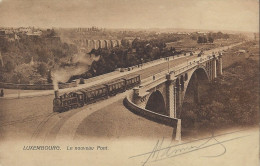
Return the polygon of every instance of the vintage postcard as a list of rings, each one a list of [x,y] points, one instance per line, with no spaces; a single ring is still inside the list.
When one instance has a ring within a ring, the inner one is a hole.
[[[253,0],[0,0],[0,166],[144,166],[259,166],[259,151],[259,0]]]

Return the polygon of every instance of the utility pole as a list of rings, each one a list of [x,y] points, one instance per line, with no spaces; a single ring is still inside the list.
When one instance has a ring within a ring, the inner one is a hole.
[[[17,87],[18,89],[18,100],[20,97],[20,86],[19,88],[20,84],[20,80],[19,78]]]
[[[167,58],[168,60],[168,74],[169,72],[169,57]]]
[[[143,58],[141,58],[141,68],[142,70],[143,62]]]

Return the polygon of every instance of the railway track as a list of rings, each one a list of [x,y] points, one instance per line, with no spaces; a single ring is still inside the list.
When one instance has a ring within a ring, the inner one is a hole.
[[[42,130],[42,129],[47,122],[48,122],[50,118],[59,113],[51,113],[42,121],[41,122],[36,128],[31,137],[31,140],[33,140],[37,138]]]
[[[32,121],[42,117],[47,116],[51,114],[54,114],[52,113],[47,113],[49,114],[44,114],[35,116],[31,116],[33,115],[27,117],[23,119],[20,119],[6,122],[2,123],[0,123],[0,128],[3,127],[17,124],[18,123],[24,123]]]

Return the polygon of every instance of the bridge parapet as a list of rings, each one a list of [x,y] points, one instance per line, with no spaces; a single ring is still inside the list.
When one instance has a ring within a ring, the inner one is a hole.
[[[177,126],[177,123],[178,119],[176,118],[172,118],[168,116],[160,114],[157,113],[146,109],[141,109],[143,108],[138,107],[138,105],[134,104],[129,98],[129,96],[127,96],[124,101],[124,103],[127,107],[128,109],[134,113],[151,120],[156,122],[160,123],[173,127]]]
[[[192,69],[196,67],[200,67],[200,65],[209,60],[213,59],[213,57],[208,57],[210,58],[202,58],[199,60],[194,60],[193,62],[189,62],[188,64],[176,66],[169,69],[170,70],[165,70],[159,73],[149,77],[143,80],[142,81],[141,87],[144,88],[149,89],[149,86],[155,85],[156,87],[156,84],[161,83],[166,81],[165,75],[170,71],[169,73],[172,75],[176,76],[179,75],[184,72],[188,70]]]
[[[131,101],[132,95],[128,95],[124,100],[124,104],[129,110],[135,114],[136,114],[149,120],[153,121],[157,123],[163,124],[168,126],[173,127],[173,139],[175,136],[175,140],[179,141],[181,138],[181,120],[176,118],[174,118],[164,115],[151,111],[147,109],[142,108],[139,106],[135,104]]]

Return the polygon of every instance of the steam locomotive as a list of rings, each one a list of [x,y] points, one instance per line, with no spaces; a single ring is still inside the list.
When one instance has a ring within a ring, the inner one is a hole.
[[[55,91],[55,97],[53,101],[53,111],[56,112],[63,112],[80,107],[82,107],[86,104],[90,104],[95,102],[109,97],[110,96],[114,96],[119,93],[121,93],[136,86],[140,84],[141,80],[140,79],[140,75],[134,75],[136,76],[132,76],[112,81],[105,84],[91,87],[90,88],[82,89],[68,93],[69,94],[66,93],[60,96],[58,91]]]

